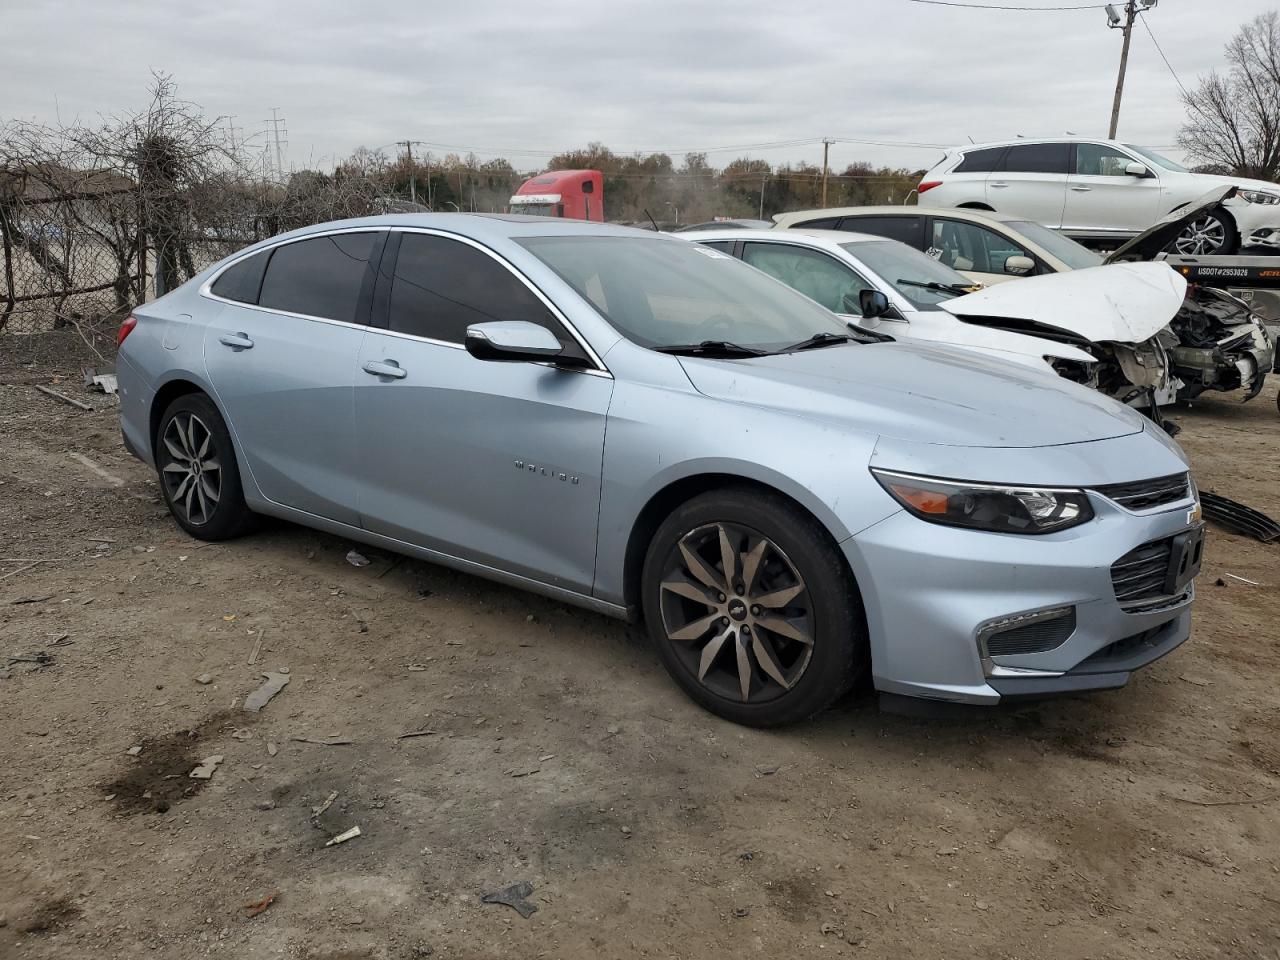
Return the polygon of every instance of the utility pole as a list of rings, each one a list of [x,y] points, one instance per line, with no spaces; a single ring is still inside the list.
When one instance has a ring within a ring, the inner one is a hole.
[[[833,141],[823,138],[823,165],[822,176],[821,199],[821,208],[827,208],[827,196],[828,174],[829,166],[828,162],[829,152],[829,147]]]
[[[411,149],[412,141],[407,140],[402,142],[405,148],[410,172],[410,179],[411,201],[416,203],[416,184],[415,169]]]
[[[1108,139],[1115,139],[1117,135],[1120,109],[1129,54],[1132,31],[1137,16],[1156,6],[1158,0],[1125,0],[1123,17],[1114,4],[1107,4],[1105,8],[1108,16],[1108,26],[1112,29],[1121,29],[1123,33],[1122,51],[1114,97]]]
[[[762,177],[759,206],[759,213],[758,218],[763,221],[763,208],[765,189],[768,177],[767,175]]]

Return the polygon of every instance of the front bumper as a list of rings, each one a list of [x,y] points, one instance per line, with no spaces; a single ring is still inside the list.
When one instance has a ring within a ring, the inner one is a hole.
[[[1133,671],[1167,653],[1189,638],[1193,586],[1162,603],[1121,606],[1112,583],[1111,565],[1142,545],[1178,536],[1190,530],[1195,502],[1191,498],[1144,513],[1134,513],[1093,492],[1095,519],[1080,527],[1047,536],[1001,535],[929,524],[901,511],[841,544],[860,585],[869,627],[875,688],[883,693],[961,703],[981,704],[1122,686]],[[1050,649],[1006,655],[987,656],[982,639],[994,620],[1069,607],[1075,620],[1069,636]]]

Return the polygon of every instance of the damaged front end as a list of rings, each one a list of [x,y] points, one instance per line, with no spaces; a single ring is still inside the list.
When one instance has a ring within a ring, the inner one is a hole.
[[[1176,399],[1191,400],[1208,390],[1229,391],[1244,389],[1246,401],[1258,396],[1275,361],[1275,345],[1264,324],[1257,319],[1244,301],[1222,291],[1200,286],[1190,287],[1183,306],[1170,325],[1179,342],[1170,351],[1174,373],[1183,382]]]

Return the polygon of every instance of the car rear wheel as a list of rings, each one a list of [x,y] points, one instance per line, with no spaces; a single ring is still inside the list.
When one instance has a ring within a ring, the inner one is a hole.
[[[1225,255],[1234,253],[1239,245],[1238,231],[1229,217],[1216,211],[1210,211],[1187,224],[1172,244],[1172,252],[1182,255]]]
[[[204,394],[188,394],[175,399],[162,416],[156,439],[156,465],[165,502],[177,523],[191,535],[204,540],[221,540],[236,537],[252,528],[255,517],[245,503],[234,450],[228,430],[215,405]]]
[[[669,673],[692,698],[717,715],[745,725],[767,727],[799,721],[821,711],[850,689],[869,663],[861,600],[834,541],[811,516],[779,497],[747,489],[732,489],[702,494],[681,506],[661,525],[650,544],[642,575],[643,608],[648,630]]]

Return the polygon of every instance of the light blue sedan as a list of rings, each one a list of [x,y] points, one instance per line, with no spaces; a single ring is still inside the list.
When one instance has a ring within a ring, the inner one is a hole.
[[[596,224],[509,216],[405,214],[313,226],[249,247],[137,312],[122,325],[118,371],[126,446],[156,468],[173,517],[192,536],[222,540],[250,530],[257,515],[270,515],[535,591],[617,617],[642,617],[671,675],[701,705],[736,722],[765,726],[801,720],[831,704],[868,671],[882,696],[976,703],[1112,687],[1186,640],[1202,540],[1197,495],[1180,448],[1135,412],[1051,374],[941,347],[898,344],[855,333],[824,308],[726,254],[676,238]]]

